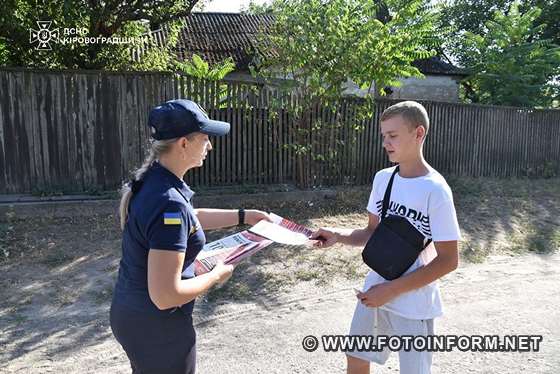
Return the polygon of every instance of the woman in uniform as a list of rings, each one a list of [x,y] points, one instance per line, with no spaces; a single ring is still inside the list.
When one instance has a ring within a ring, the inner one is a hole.
[[[192,322],[192,314],[195,298],[206,292],[213,286],[225,282],[231,275],[234,268],[230,265],[218,264],[211,272],[195,277],[193,261],[206,242],[204,230],[213,229],[247,223],[252,225],[263,219],[269,220],[267,213],[255,210],[193,209],[191,202],[193,193],[183,180],[185,173],[190,169],[202,166],[207,153],[212,147],[209,136],[223,136],[229,132],[230,124],[210,119],[196,103],[186,100],[173,100],[156,107],[150,112],[148,120],[152,139],[150,153],[143,165],[135,172],[134,179],[123,187],[120,208],[121,227],[123,231],[122,255],[110,313],[111,327],[114,335],[125,351],[130,361],[133,373],[195,373],[195,333]]]

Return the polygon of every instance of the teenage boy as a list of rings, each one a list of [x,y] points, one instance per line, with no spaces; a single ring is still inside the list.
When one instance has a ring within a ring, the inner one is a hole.
[[[432,244],[422,251],[413,265],[400,277],[391,281],[386,280],[374,271],[370,271],[365,280],[363,291],[357,293],[358,301],[350,328],[350,335],[426,336],[434,334],[434,318],[443,315],[439,289],[436,280],[456,269],[458,265],[458,242],[461,238],[451,190],[443,177],[424,160],[423,146],[429,127],[429,119],[425,108],[417,102],[405,101],[392,106],[384,111],[380,119],[380,126],[383,137],[383,145],[391,162],[399,165],[399,172],[395,175],[391,192],[388,214],[403,216],[429,239],[434,240]],[[359,229],[323,228],[314,233],[313,238],[321,238],[314,245],[324,247],[339,243],[363,248],[379,223],[384,194],[396,166],[376,172],[368,204],[369,221],[366,227]],[[427,351],[401,350],[399,356],[401,374],[422,374],[431,373],[432,353]],[[352,374],[370,373],[370,361],[383,365],[391,352],[386,348],[377,352],[347,352],[347,373]]]

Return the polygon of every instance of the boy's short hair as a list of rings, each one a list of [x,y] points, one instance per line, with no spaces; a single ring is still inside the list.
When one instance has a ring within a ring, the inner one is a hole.
[[[393,105],[386,109],[382,114],[380,118],[381,122],[389,119],[398,115],[402,116],[414,129],[420,126],[424,127],[427,136],[429,128],[429,118],[426,109],[420,103],[413,101],[404,101]]]

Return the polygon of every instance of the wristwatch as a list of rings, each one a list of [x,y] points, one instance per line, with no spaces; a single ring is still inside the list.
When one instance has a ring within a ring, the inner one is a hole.
[[[245,223],[245,210],[243,208],[239,208],[241,209],[238,209],[238,226],[246,224]]]

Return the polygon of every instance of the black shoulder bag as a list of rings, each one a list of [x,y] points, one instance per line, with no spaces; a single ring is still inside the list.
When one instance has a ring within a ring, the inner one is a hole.
[[[381,215],[379,224],[368,241],[362,253],[363,261],[373,270],[389,281],[401,276],[416,261],[421,251],[430,244],[431,240],[426,240],[423,234],[414,227],[406,218],[395,215],[387,215],[387,211],[389,207],[391,191],[394,178],[399,170],[399,166],[397,166],[390,179],[384,195]]]

